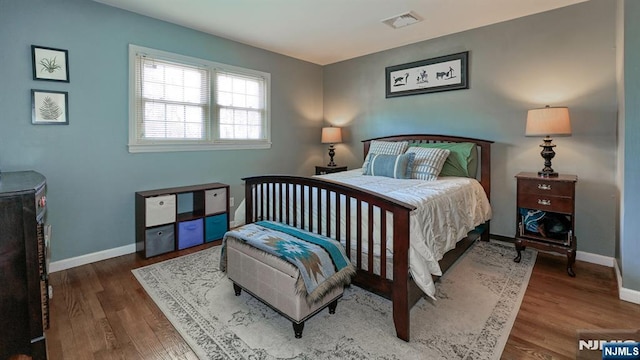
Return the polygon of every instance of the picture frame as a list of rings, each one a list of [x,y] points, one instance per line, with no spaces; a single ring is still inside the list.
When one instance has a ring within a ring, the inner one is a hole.
[[[32,56],[33,80],[38,80],[62,82],[69,82],[69,68],[68,51],[63,49],[59,49],[34,45],[32,45]]]
[[[464,89],[469,89],[468,64],[468,51],[458,53],[424,60],[399,65],[391,66],[385,68],[386,89],[386,98],[446,91]]]
[[[50,125],[69,125],[68,96],[68,92],[58,91],[31,89],[32,107],[32,124],[41,125],[39,124]]]

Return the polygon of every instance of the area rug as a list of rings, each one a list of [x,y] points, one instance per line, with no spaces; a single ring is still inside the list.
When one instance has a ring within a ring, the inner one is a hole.
[[[492,241],[476,243],[437,283],[437,300],[421,299],[411,310],[410,342],[399,340],[395,334],[390,301],[354,286],[347,288],[333,315],[324,310],[306,321],[302,339],[295,339],[291,323],[280,315],[245,292],[236,298],[230,280],[218,270],[220,247],[214,247],[181,257],[133,270],[135,276],[169,320],[201,359],[474,359],[498,359],[502,353],[526,289],[535,262],[536,251],[524,251],[521,263],[513,263],[515,252],[513,245]]]

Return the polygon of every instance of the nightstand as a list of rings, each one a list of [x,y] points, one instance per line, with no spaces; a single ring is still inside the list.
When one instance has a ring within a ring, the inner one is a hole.
[[[528,246],[541,250],[567,254],[567,272],[571,277],[576,276],[572,268],[575,261],[577,242],[575,234],[575,185],[578,177],[574,175],[560,175],[556,177],[540,177],[537,173],[529,172],[521,172],[515,176],[517,180],[517,191],[516,220],[517,230],[515,238],[515,244],[517,255],[514,261],[519,263],[521,259],[521,252]]]
[[[345,171],[347,171],[347,166],[316,166],[315,169],[315,174],[317,175],[321,175],[340,172]]]

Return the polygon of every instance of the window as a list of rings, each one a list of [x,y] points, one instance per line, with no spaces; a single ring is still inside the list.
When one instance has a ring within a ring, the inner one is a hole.
[[[270,148],[269,99],[270,74],[146,48],[130,45],[129,49],[130,65],[130,111],[129,152],[186,151],[200,150]]]

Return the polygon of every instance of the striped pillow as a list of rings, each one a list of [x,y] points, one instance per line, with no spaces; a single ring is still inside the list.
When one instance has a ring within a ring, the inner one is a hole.
[[[364,171],[364,175],[382,176],[400,179],[410,179],[411,177],[414,159],[416,154],[412,153],[399,155],[392,155],[369,153],[371,155]]]
[[[367,155],[363,164],[363,173],[367,166],[370,158],[370,154],[389,155],[398,155],[402,154],[407,150],[408,146],[408,142],[406,141],[393,142],[389,141],[384,141],[372,140],[370,146],[369,151]]]
[[[411,147],[407,151],[407,153],[415,153],[415,158],[411,178],[425,180],[436,180],[450,152],[448,149],[431,148]]]

